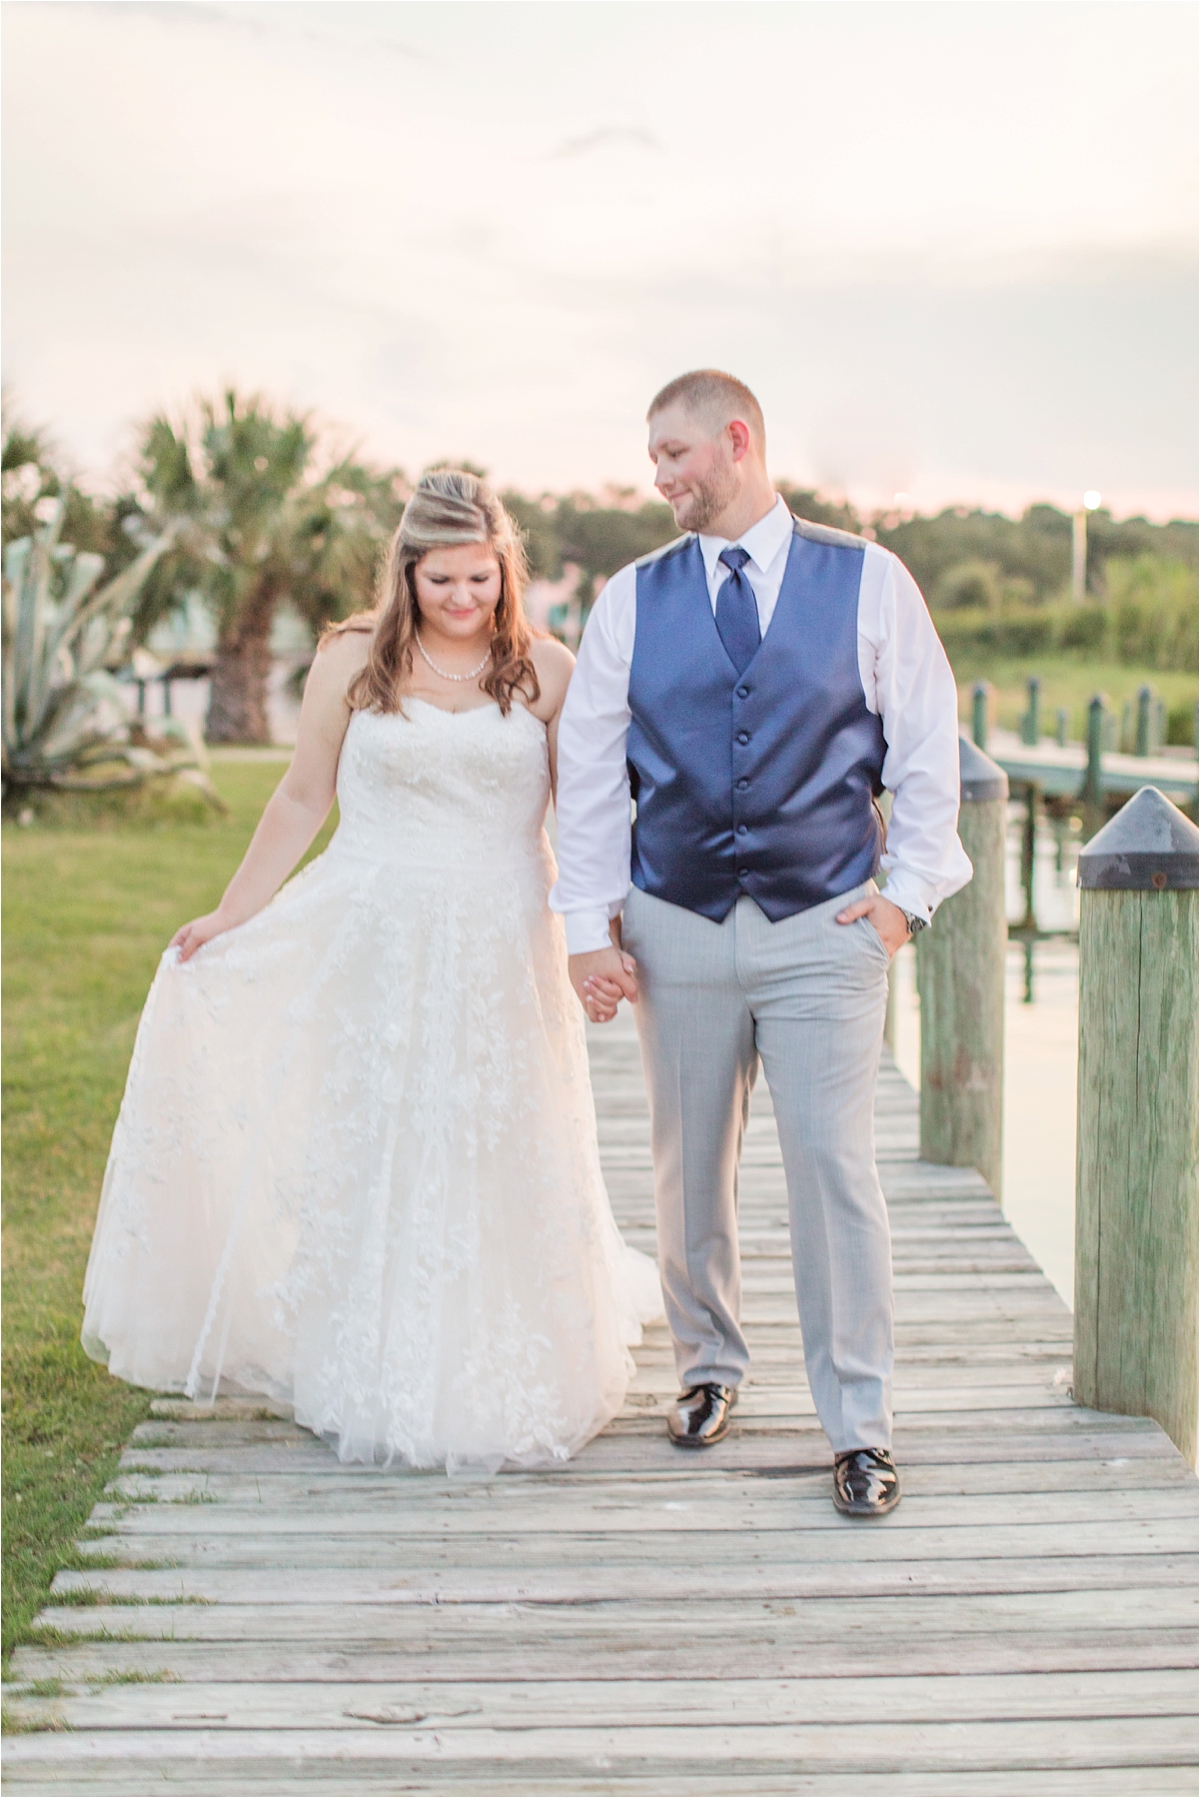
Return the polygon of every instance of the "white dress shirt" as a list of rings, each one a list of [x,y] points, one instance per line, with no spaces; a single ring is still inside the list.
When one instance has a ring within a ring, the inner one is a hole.
[[[929,919],[939,902],[968,883],[973,869],[957,837],[960,780],[956,689],[953,674],[915,581],[896,556],[867,541],[858,601],[857,640],[859,670],[867,708],[881,719],[887,749],[881,778],[894,797],[881,869],[887,876],[887,897],[908,913]],[[557,851],[560,874],[550,894],[550,907],[565,915],[568,953],[583,953],[610,945],[609,920],[621,912],[630,886],[631,802],[625,743],[631,717],[628,694],[636,626],[636,564],[617,571],[601,591],[588,620],[560,720],[557,753]],[[754,592],[763,638],[776,608],[793,532],[791,515],[781,496],[773,508],[738,540],[751,559],[742,568]],[[712,608],[728,572],[718,559],[728,540],[699,535]]]

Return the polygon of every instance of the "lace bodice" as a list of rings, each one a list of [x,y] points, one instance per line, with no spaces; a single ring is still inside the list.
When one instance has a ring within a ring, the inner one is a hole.
[[[355,712],[347,730],[339,766],[337,788],[341,821],[331,849],[376,859],[396,853],[411,866],[483,867],[489,870],[543,854],[543,828],[550,792],[546,727],[525,707],[516,703],[506,717],[495,704],[452,713],[410,695],[402,713]]]

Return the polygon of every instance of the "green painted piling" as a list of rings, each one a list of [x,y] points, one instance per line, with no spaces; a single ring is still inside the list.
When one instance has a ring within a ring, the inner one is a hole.
[[[922,1159],[942,1165],[977,1167],[999,1197],[1001,1177],[1004,1009],[1004,970],[1007,936],[1004,889],[1005,828],[1008,781],[1002,770],[965,738],[960,739],[961,796],[958,829],[975,871],[970,885],[940,905],[931,927],[916,938],[921,1022],[920,1151]]]
[[[1079,1040],[1075,1287],[1075,1397],[1100,1410],[1155,1417],[1194,1466],[1197,1450],[1198,1133],[1197,1128],[1197,878],[1200,832],[1156,788],[1144,787],[1088,845],[1080,857]]]
[[[975,683],[972,696],[972,738],[976,746],[981,750],[986,751],[988,731],[989,704],[991,688],[988,682],[982,680]]]
[[[1028,676],[1027,687],[1028,701],[1027,710],[1021,720],[1021,740],[1027,745],[1036,746],[1040,738],[1040,709],[1041,687],[1040,676]]]
[[[1036,783],[1029,783],[1024,791],[1025,806],[1022,828],[1020,875],[1024,901],[1024,910],[1019,929],[1028,932],[1036,932],[1038,928],[1035,906],[1034,884],[1035,880],[1037,824],[1040,790]]]
[[[1085,835],[1090,837],[1099,826],[1104,800],[1102,780],[1102,755],[1104,746],[1106,707],[1104,696],[1097,693],[1088,704],[1086,735],[1087,760],[1084,780],[1080,795],[1087,814],[1085,818]]]
[[[1155,699],[1154,689],[1148,683],[1139,689],[1137,697],[1137,716],[1134,752],[1141,757],[1149,756],[1153,746],[1154,703]]]

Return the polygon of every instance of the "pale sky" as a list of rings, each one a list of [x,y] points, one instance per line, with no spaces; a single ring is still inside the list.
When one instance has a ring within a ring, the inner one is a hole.
[[[432,3],[6,0],[4,23],[4,375],[23,414],[50,426],[83,473],[99,478],[133,442],[132,420],[230,380],[319,412],[371,456],[415,471],[441,457],[468,457],[529,490],[620,482],[650,488],[642,416],[656,387],[690,365],[729,367],[755,387],[766,409],[773,472],[873,505],[905,490],[922,509],[957,501],[1014,509],[1040,497],[1071,505],[1090,487],[1118,512],[1196,515],[1196,9],[1185,0],[449,0]]]

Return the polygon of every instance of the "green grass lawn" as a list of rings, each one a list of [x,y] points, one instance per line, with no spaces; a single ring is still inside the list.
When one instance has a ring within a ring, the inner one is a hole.
[[[1170,708],[1195,701],[1197,693],[1196,674],[1153,670],[1117,663],[1089,664],[1070,654],[1040,654],[1025,659],[973,663],[962,655],[954,660],[954,671],[959,691],[959,717],[970,720],[973,683],[986,678],[995,688],[993,723],[1015,731],[1027,706],[1027,679],[1035,674],[1041,677],[1041,713],[1043,733],[1054,734],[1056,709],[1061,706],[1069,712],[1071,740],[1086,740],[1086,707],[1094,694],[1102,692],[1119,720],[1124,703],[1136,700],[1138,689],[1147,682],[1153,686]]]
[[[150,1396],[125,1386],[86,1359],[79,1344],[82,1282],[105,1162],[142,1004],[162,950],[179,924],[215,905],[282,770],[280,763],[217,763],[213,777],[230,810],[209,824],[105,824],[94,829],[3,826],[5,966],[4,979],[4,1413],[4,1654],[26,1629],[57,1567],[72,1563],[72,1546],[130,1431],[146,1413]]]

